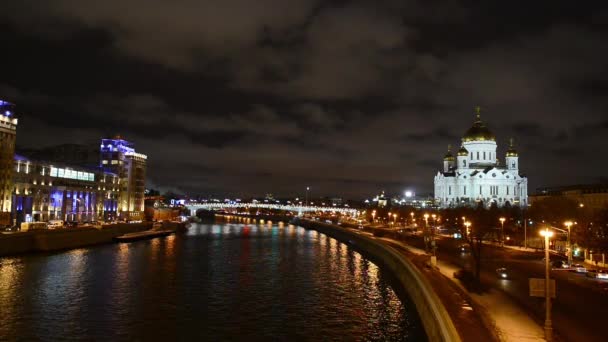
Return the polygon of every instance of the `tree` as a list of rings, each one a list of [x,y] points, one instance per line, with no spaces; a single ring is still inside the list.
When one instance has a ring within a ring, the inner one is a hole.
[[[482,267],[483,243],[488,237],[498,219],[500,212],[495,203],[492,204],[489,209],[485,210],[483,202],[479,202],[475,209],[464,207],[452,209],[448,215],[456,219],[464,217],[466,221],[460,220],[460,228],[462,237],[468,244],[473,261],[473,270],[475,282],[478,286],[481,284],[480,277]]]

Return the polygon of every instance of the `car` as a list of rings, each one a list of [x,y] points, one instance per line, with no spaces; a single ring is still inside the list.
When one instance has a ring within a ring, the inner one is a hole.
[[[600,269],[591,269],[587,271],[587,276],[592,278],[603,279],[608,279],[608,271]]]
[[[580,264],[573,264],[571,268],[573,269],[571,270],[577,273],[586,273],[587,271],[586,267]]]
[[[496,273],[499,278],[502,279],[507,279],[509,278],[509,274],[507,268],[503,267],[496,269]]]

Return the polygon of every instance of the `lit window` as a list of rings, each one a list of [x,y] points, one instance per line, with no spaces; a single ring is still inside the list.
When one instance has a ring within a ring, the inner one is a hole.
[[[111,164],[116,165],[114,164],[118,164],[118,160],[113,160],[112,159]]]
[[[108,164],[108,161],[107,160],[103,160],[102,163],[103,164]]]

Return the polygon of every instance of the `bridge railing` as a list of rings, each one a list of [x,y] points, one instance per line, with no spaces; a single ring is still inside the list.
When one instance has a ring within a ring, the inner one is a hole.
[[[190,204],[186,205],[187,208],[194,212],[199,209],[214,210],[245,208],[257,208],[299,212],[335,212],[345,214],[355,215],[358,210],[351,208],[327,206],[306,206],[286,204],[255,203],[254,203],[202,203],[198,204]]]

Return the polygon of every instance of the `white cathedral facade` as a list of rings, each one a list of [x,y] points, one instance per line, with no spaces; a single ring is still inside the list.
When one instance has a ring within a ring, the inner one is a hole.
[[[487,207],[494,203],[499,207],[508,206],[514,206],[527,207],[528,201],[527,186],[528,182],[526,177],[520,173],[519,167],[518,154],[513,145],[512,139],[506,154],[504,164],[500,163],[497,154],[497,146],[495,136],[480,119],[479,107],[477,108],[477,118],[473,125],[465,134],[462,139],[462,144],[455,157],[452,154],[449,146],[443,162],[443,170],[438,172],[434,179],[434,196],[437,205],[442,208],[461,206],[477,206],[480,201]]]

